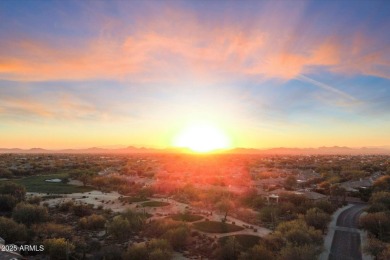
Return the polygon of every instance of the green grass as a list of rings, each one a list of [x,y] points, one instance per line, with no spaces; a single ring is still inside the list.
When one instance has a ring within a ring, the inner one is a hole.
[[[170,203],[158,201],[147,201],[149,202],[145,202],[141,204],[142,206],[147,207],[159,207],[166,206],[170,205]]]
[[[214,221],[204,221],[202,222],[198,222],[193,224],[194,227],[199,230],[204,232],[211,233],[226,233],[238,231],[242,230],[245,228],[231,224]]]
[[[251,248],[255,245],[258,244],[261,238],[257,236],[252,235],[248,235],[242,234],[244,235],[240,235],[228,236],[220,238],[219,241],[222,244],[224,244],[228,238],[233,237],[235,237],[239,244],[246,249]]]
[[[149,201],[149,199],[141,197],[123,197],[118,199],[122,202],[134,203],[135,202]]]
[[[44,180],[51,179],[63,179],[68,177],[69,174],[63,173],[61,174],[41,175],[28,177],[12,180],[14,182],[24,185],[27,191],[30,192],[51,193],[56,194],[65,194],[74,193],[87,192],[93,190],[91,187],[86,187],[71,185],[62,182],[58,183],[51,183]]]
[[[199,215],[187,214],[176,214],[171,217],[172,219],[177,221],[192,222],[197,221],[203,219],[203,217]]]

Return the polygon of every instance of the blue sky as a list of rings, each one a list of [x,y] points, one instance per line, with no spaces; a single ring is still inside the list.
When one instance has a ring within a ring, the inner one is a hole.
[[[221,128],[231,136],[236,147],[312,147],[325,145],[368,146],[390,145],[390,33],[390,5],[388,1],[126,1],[4,1],[0,1],[0,147],[41,147],[54,148],[100,146],[115,144],[161,147],[169,147],[175,135],[187,124],[194,121],[206,121]]]

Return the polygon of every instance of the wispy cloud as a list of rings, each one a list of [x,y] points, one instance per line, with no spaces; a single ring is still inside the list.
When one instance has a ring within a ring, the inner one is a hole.
[[[125,17],[103,19],[107,24],[95,23],[102,28],[98,35],[74,39],[78,44],[72,45],[72,39],[63,39],[70,44],[59,47],[57,41],[44,41],[26,37],[10,36],[8,41],[3,39],[0,43],[0,78],[4,79],[26,81],[103,79],[128,80],[144,82],[176,81],[179,74],[189,77],[210,79],[233,77],[251,76],[259,78],[273,78],[286,80],[321,69],[341,73],[353,74],[359,73],[390,78],[390,59],[389,48],[371,50],[369,46],[375,46],[365,33],[347,35],[353,42],[344,40],[346,36],[336,35],[326,35],[318,37],[309,26],[301,25],[302,13],[298,8],[294,15],[285,8],[274,8],[274,5],[267,5],[259,19],[252,17],[244,23],[237,23],[228,15],[220,17],[225,20],[204,21],[196,12],[175,7],[168,8],[152,14],[137,17],[137,22],[129,26],[134,21]],[[277,19],[291,15],[290,19]],[[249,22],[252,26],[246,27]]]
[[[8,97],[0,97],[0,117],[15,120],[29,120],[34,119],[45,120],[54,119],[59,121],[64,120],[93,119],[100,119],[104,117],[104,113],[100,111],[93,105],[68,94],[58,94],[54,95],[46,95],[38,97],[20,97],[16,98]]]
[[[336,88],[327,84],[318,81],[308,77],[301,74],[296,77],[297,79],[311,84],[322,89],[330,92],[336,95],[336,97],[341,98],[344,100],[349,102],[349,104],[356,104],[360,102],[360,101],[351,95]]]

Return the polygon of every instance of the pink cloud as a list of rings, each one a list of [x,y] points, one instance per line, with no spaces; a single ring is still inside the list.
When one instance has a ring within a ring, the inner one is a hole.
[[[371,43],[363,33],[355,37],[351,43],[333,36],[331,40],[312,37],[309,28],[299,27],[296,21],[301,13],[297,11],[292,14],[293,22],[286,23],[282,18],[286,15],[280,8],[277,14],[271,13],[253,21],[253,27],[248,29],[242,24],[234,24],[230,22],[210,24],[200,20],[192,13],[177,9],[167,9],[162,11],[160,16],[146,16],[139,19],[131,29],[112,19],[106,19],[106,25],[101,25],[103,33],[96,38],[85,39],[83,45],[78,47],[69,45],[60,48],[48,42],[20,39],[1,46],[4,51],[0,56],[0,78],[4,79],[28,81],[53,80],[115,79],[122,80],[162,82],[160,81],[174,81],[183,74],[202,79],[209,79],[244,76],[248,75],[261,78],[276,78],[286,80],[297,77],[301,74],[323,67],[337,73],[377,75],[383,77],[390,77],[388,67],[390,63],[388,48],[369,53]]]

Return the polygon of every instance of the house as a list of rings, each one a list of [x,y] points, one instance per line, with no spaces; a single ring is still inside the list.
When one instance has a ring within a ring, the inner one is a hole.
[[[295,194],[300,194],[304,196],[308,199],[312,201],[315,201],[328,200],[328,196],[324,195],[323,194],[311,191],[306,191],[300,191]]]
[[[340,184],[340,187],[345,188],[346,191],[351,192],[358,191],[359,188],[365,188],[370,187],[373,185],[373,181],[371,178],[367,178],[365,179],[361,179],[358,181],[350,181],[344,182]]]
[[[283,194],[290,194],[301,195],[312,201],[315,201],[328,200],[328,196],[324,195],[320,193],[315,192],[306,190],[293,191],[289,191],[282,189],[278,189],[276,190],[270,192],[269,191],[267,196],[265,196],[266,198],[268,203],[275,201],[278,203],[279,200],[279,196]]]

